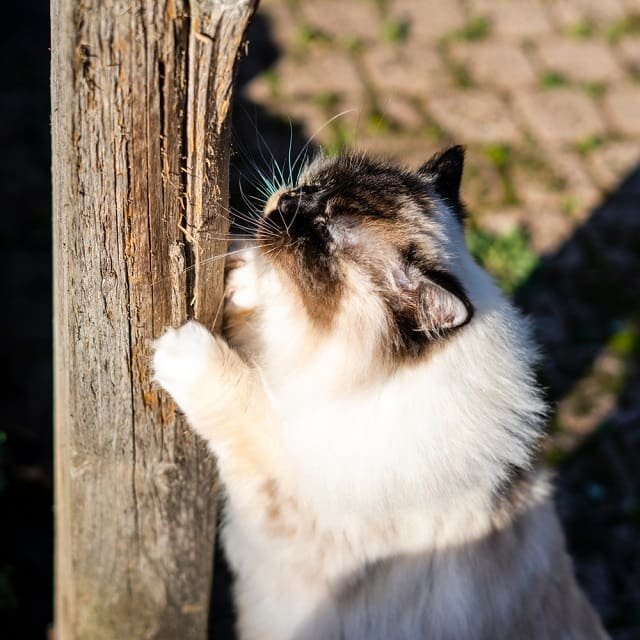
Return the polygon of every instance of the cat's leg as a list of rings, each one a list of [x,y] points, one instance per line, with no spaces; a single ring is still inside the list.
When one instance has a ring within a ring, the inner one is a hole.
[[[153,366],[155,379],[173,398],[185,414],[190,424],[199,435],[205,439],[218,458],[221,472],[260,476],[268,474],[276,456],[276,435],[273,426],[273,414],[258,371],[250,366],[229,346],[224,338],[212,335],[205,327],[193,320],[177,329],[169,329],[154,344]]]
[[[223,314],[224,333],[234,347],[246,356],[257,353],[260,347],[256,342],[257,331],[254,325],[257,320],[257,310],[259,303],[259,294],[257,284],[257,274],[256,247],[252,245],[246,245],[228,258],[225,267],[225,304]]]

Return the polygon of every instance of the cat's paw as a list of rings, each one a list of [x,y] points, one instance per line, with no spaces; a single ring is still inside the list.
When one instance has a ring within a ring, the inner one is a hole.
[[[258,305],[258,298],[255,256],[255,247],[248,246],[228,258],[225,267],[226,272],[225,287],[225,312],[226,316],[251,311]]]
[[[224,357],[225,344],[222,339],[214,336],[202,325],[195,321],[189,321],[178,329],[168,328],[163,335],[153,343],[153,379],[169,393],[183,410],[189,411],[189,399],[196,394],[201,383]]]

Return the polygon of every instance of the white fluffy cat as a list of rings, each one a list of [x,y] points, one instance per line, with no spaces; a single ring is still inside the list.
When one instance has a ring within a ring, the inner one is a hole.
[[[548,479],[533,461],[546,413],[531,371],[536,355],[526,323],[465,249],[459,188],[464,151],[454,146],[413,173],[357,154],[318,160],[305,171],[297,185],[272,196],[258,225],[256,240],[229,272],[224,339],[194,322],[167,331],[155,344],[154,373],[216,455],[226,495],[222,540],[234,575],[239,635],[243,640],[550,639],[591,639],[607,637],[577,585],[551,500]]]

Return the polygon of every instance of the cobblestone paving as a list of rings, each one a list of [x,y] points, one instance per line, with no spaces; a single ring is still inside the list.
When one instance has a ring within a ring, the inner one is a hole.
[[[640,3],[636,0],[320,0],[306,1],[264,0],[250,32],[248,54],[241,67],[242,92],[236,118],[245,153],[258,157],[250,137],[262,135],[281,162],[291,139],[294,152],[310,137],[333,154],[348,145],[391,156],[415,166],[448,142],[464,143],[468,148],[463,190],[471,212],[468,240],[474,252],[532,317],[546,356],[541,375],[557,408],[544,455],[559,468],[558,501],[581,578],[615,638],[640,638],[640,301]]]

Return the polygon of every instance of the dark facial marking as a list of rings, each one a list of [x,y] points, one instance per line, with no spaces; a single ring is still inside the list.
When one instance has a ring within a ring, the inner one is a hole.
[[[281,250],[274,251],[271,260],[282,269],[297,288],[310,317],[321,325],[330,326],[345,289],[343,266],[346,261],[355,264],[370,276],[385,299],[390,315],[392,352],[416,357],[431,343],[448,335],[471,319],[473,309],[465,292],[458,280],[438,265],[435,251],[430,255],[427,249],[429,220],[433,213],[434,193],[451,205],[454,198],[461,209],[458,192],[462,169],[463,149],[456,147],[431,159],[417,174],[359,154],[346,154],[322,166],[302,184],[280,196],[274,208],[268,212],[258,231],[259,240],[262,229],[267,240],[267,227],[279,229]],[[388,265],[398,260],[396,271],[397,290],[389,291]]]

